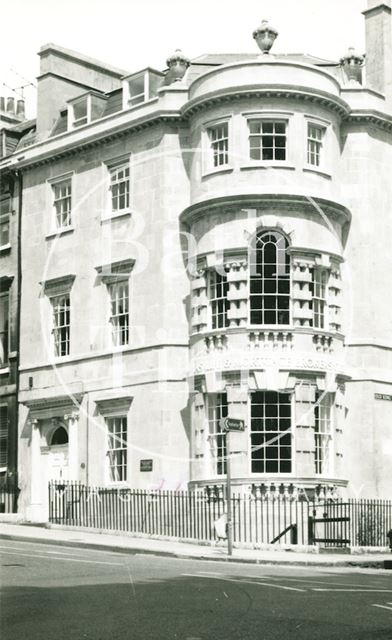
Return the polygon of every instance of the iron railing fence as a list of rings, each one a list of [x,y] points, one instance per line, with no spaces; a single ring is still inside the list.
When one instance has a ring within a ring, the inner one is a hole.
[[[75,482],[53,482],[49,483],[49,522],[72,526],[206,542],[216,540],[220,530],[214,525],[226,512],[226,503],[222,492],[192,491],[160,491],[88,486]],[[233,543],[256,545],[276,543],[285,544],[313,545],[317,543],[327,547],[365,546],[372,547],[384,547],[388,545],[387,533],[392,530],[392,500],[342,500],[310,501],[304,496],[297,498],[282,496],[275,498],[233,494],[232,499]]]
[[[16,477],[6,477],[4,478],[0,478],[0,513],[17,513],[17,507],[19,491],[17,479]]]

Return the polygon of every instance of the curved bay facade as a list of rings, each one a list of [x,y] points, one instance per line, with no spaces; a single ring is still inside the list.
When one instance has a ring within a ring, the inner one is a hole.
[[[344,354],[344,250],[351,219],[350,210],[335,199],[339,188],[340,134],[341,118],[348,106],[338,97],[337,82],[327,74],[304,65],[266,59],[227,66],[206,73],[191,86],[188,107],[193,148],[191,193],[193,204],[182,213],[181,221],[194,240],[193,272],[191,283],[190,361],[194,387],[192,411],[192,486],[213,485],[226,475],[227,446],[222,419],[228,416],[245,420],[246,430],[231,436],[233,483],[242,490],[296,494],[297,490],[334,494],[347,484],[342,460],[346,381],[349,377]]]

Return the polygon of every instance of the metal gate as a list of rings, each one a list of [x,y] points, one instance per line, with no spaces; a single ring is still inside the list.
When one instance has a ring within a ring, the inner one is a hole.
[[[350,545],[350,504],[347,502],[327,502],[315,505],[312,511],[312,516],[309,516],[308,523],[308,536],[309,544],[320,544],[326,547],[346,547]]]

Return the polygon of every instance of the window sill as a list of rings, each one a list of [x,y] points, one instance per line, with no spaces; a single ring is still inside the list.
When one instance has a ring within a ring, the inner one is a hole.
[[[4,367],[1,367],[0,370],[0,376],[4,375],[9,374],[10,369],[9,368],[8,366]]]
[[[296,167],[285,162],[281,162],[259,161],[250,162],[241,166],[239,170],[258,169],[265,169],[276,168],[290,170],[295,170]]]
[[[106,215],[101,216],[101,224],[105,222],[122,218],[129,217],[133,214],[132,213],[131,209],[125,209],[118,212],[114,212]]]
[[[247,331],[254,331],[252,330],[261,331],[275,331],[279,332],[286,331],[294,331],[295,327],[291,324],[283,325],[269,325],[265,324],[261,325],[253,325],[249,324],[247,328]]]
[[[59,236],[65,235],[69,233],[71,233],[75,230],[73,226],[68,226],[70,227],[64,227],[48,233],[46,234],[45,239],[51,239],[55,238]]]
[[[233,167],[224,165],[226,166],[223,166],[212,169],[210,169],[202,174],[202,179],[219,174],[221,174],[233,172]]]
[[[5,244],[0,246],[0,255],[3,254],[9,253],[11,250],[11,244],[9,243]]]
[[[308,172],[317,174],[323,177],[330,179],[332,179],[332,178],[331,174],[318,168],[311,166],[305,166],[303,169],[304,172]]]

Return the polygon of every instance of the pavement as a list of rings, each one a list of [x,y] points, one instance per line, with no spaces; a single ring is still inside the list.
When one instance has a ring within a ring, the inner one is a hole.
[[[305,553],[289,550],[279,550],[278,546],[272,550],[234,548],[232,556],[228,556],[226,547],[214,545],[207,546],[172,540],[165,540],[104,533],[83,529],[75,529],[56,526],[47,527],[21,524],[0,523],[0,539],[8,540],[43,543],[51,545],[91,549],[129,554],[151,554],[156,556],[171,557],[187,559],[234,562],[275,565],[294,565],[320,567],[359,567],[392,570],[392,553],[373,553],[356,555],[337,553]]]

